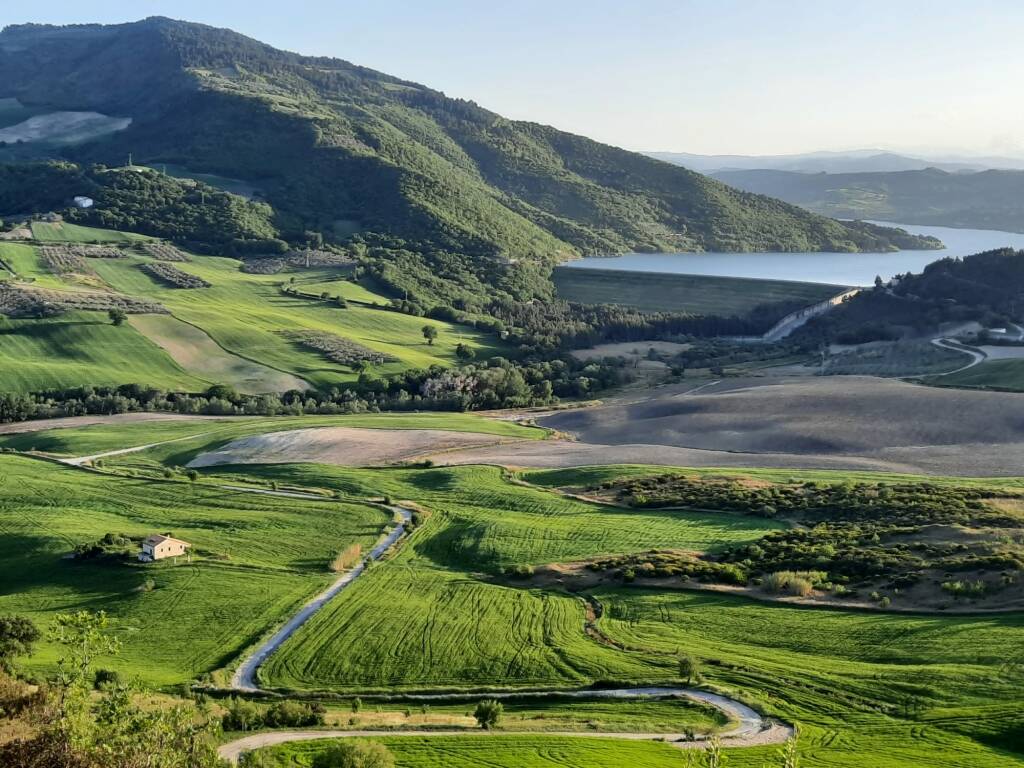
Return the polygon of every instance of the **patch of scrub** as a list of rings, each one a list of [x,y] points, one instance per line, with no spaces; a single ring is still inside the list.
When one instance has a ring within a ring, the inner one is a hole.
[[[84,142],[125,129],[131,124],[132,119],[107,116],[96,112],[83,112],[61,111],[31,117],[16,124],[0,130],[0,141],[8,143],[24,142],[28,143],[73,144]]]
[[[219,346],[202,330],[172,316],[138,315],[130,319],[131,324],[152,341],[164,349],[172,359],[192,374],[215,383],[227,384],[244,393],[283,392],[292,389],[306,390],[310,385],[300,378],[251,361],[228,352]]]

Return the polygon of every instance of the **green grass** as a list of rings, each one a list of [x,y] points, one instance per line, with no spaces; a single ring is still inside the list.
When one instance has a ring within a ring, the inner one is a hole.
[[[352,542],[367,549],[377,540],[390,516],[377,507],[356,503],[306,501],[234,492],[184,483],[108,477],[39,460],[0,455],[0,614],[22,613],[44,626],[56,612],[108,610],[125,648],[119,656],[100,663],[155,685],[178,683],[219,668],[327,582],[332,558]],[[141,535],[169,531],[194,545],[193,563],[143,565],[133,561],[71,560],[64,558],[78,544],[92,543],[107,533]],[[46,643],[31,660],[30,669],[46,668],[54,661],[55,649]],[[148,578],[155,582],[151,591],[143,588]]]
[[[986,388],[1015,391],[1024,391],[1024,359],[1007,359],[987,361],[955,374],[928,379],[927,383],[945,386],[980,388]]]
[[[396,359],[373,368],[383,376],[410,369],[455,363],[455,347],[463,342],[483,358],[508,351],[483,334],[465,327],[380,309],[352,306],[344,310],[330,303],[282,294],[279,288],[283,281],[280,276],[240,273],[239,262],[226,258],[194,256],[192,262],[177,266],[208,281],[212,287],[200,290],[178,290],[160,285],[137,268],[140,257],[97,262],[94,266],[99,275],[117,291],[160,301],[176,317],[202,329],[226,351],[298,377],[316,386],[331,386],[353,381],[358,377],[353,371],[286,339],[282,332],[303,330],[318,331],[347,338]],[[437,327],[439,336],[433,345],[427,344],[420,331],[425,324]]]
[[[851,766],[869,764],[873,766],[1003,766],[1024,764],[1024,753],[1004,752],[1024,727],[1024,671],[1021,640],[1024,635],[1024,614],[967,617],[907,615],[785,607],[728,596],[674,592],[607,590],[596,593],[606,610],[598,626],[617,642],[646,657],[672,657],[681,647],[705,660],[706,672],[713,682],[739,690],[764,711],[800,723],[805,762],[810,765]],[[755,755],[736,753],[741,765],[758,765]],[[907,701],[913,696],[920,704],[920,712],[907,712]]]
[[[523,439],[543,439],[547,430],[463,413],[428,412],[424,413],[391,413],[326,416],[294,416],[217,419],[200,417],[170,421],[121,422],[54,429],[0,436],[0,447],[24,451],[32,449],[60,456],[80,456],[170,440],[181,441],[121,457],[116,462],[142,468],[159,463],[173,466],[185,464],[200,453],[214,449],[236,438],[285,430],[337,426],[372,429],[437,429],[461,432],[471,432]]]
[[[59,242],[82,243],[101,242],[119,244],[130,244],[141,241],[153,239],[147,236],[139,234],[91,227],[64,222],[31,222],[32,236],[37,240],[44,242]]]
[[[412,499],[433,511],[428,526],[406,545],[421,562],[442,567],[494,573],[507,566],[577,560],[601,554],[642,551],[650,548],[669,547],[698,551],[712,551],[728,544],[753,540],[785,524],[757,517],[683,510],[627,510],[569,499],[546,491],[509,482],[500,468],[488,466],[458,466],[427,469],[357,469],[307,464],[213,467],[204,473],[223,479],[253,478],[337,490],[355,496],[371,496],[383,493],[397,499]]]
[[[19,280],[29,281],[41,287],[52,288],[68,288],[65,284],[42,265],[34,246],[22,243],[0,243],[0,258],[8,267],[14,271]]]
[[[550,736],[522,735],[460,737],[390,737],[383,735],[372,740],[386,744],[394,756],[397,768],[482,768],[608,768],[612,767],[679,768],[685,764],[679,750],[664,743]],[[310,766],[315,755],[333,742],[321,741],[288,744],[266,750],[281,767]]]
[[[618,304],[652,312],[657,311],[683,312],[698,315],[744,316],[758,305],[781,302],[799,302],[808,305],[822,301],[842,291],[844,286],[787,281],[646,272],[621,270],[561,267],[554,269],[553,278],[560,297],[573,302]]]
[[[130,382],[186,391],[202,391],[211,383],[189,374],[170,358],[166,352],[129,325],[114,327],[104,313],[75,311],[51,318],[33,320],[0,318],[0,391],[21,392],[63,387],[112,385]]]

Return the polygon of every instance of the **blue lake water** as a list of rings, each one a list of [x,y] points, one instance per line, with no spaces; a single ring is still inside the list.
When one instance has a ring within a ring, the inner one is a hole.
[[[929,251],[906,250],[881,253],[675,253],[659,254],[633,253],[612,257],[593,257],[567,262],[564,266],[584,269],[589,268],[790,280],[847,285],[870,285],[877,274],[887,279],[898,273],[919,272],[929,263],[948,256],[963,256],[1000,247],[1024,248],[1024,234],[995,231],[912,225],[876,222],[885,225],[900,227],[911,233],[938,237],[946,246],[945,250]]]

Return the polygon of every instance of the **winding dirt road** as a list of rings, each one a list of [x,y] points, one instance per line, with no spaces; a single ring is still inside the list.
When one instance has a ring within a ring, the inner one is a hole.
[[[721,695],[697,689],[672,687],[638,687],[631,688],[592,690],[477,691],[471,694],[411,694],[400,697],[412,701],[438,701],[477,700],[482,695],[495,699],[564,697],[586,699],[614,699],[626,701],[634,699],[680,697],[715,707],[737,724],[720,735],[728,747],[747,747],[782,743],[795,734],[791,726],[768,720],[751,707]],[[400,518],[400,522],[380,540],[364,561],[342,575],[323,591],[307,603],[287,622],[246,656],[232,677],[231,688],[236,691],[250,693],[262,692],[257,680],[258,669],[275,651],[319,610],[364,573],[368,562],[377,560],[403,536],[412,516],[412,509],[394,505],[386,507]],[[243,753],[257,749],[290,742],[337,738],[395,736],[436,737],[523,736],[521,731],[496,732],[469,730],[384,730],[282,730],[257,733],[224,744],[218,750],[220,757],[236,764]],[[701,747],[702,741],[690,741],[684,733],[563,731],[542,733],[538,735],[670,742],[680,748]],[[197,437],[193,436],[62,460],[64,464],[89,471],[96,471],[87,465],[96,459],[145,450],[159,445]],[[283,491],[228,485],[218,485],[226,490],[259,494],[322,500],[322,496],[293,491]]]

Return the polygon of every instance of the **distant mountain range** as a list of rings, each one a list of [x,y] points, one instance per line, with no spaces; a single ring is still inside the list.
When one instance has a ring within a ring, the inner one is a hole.
[[[908,171],[935,168],[952,172],[997,169],[1024,170],[1024,158],[990,156],[978,157],[947,155],[941,156],[916,157],[878,149],[864,149],[841,152],[825,151],[787,155],[705,155],[676,152],[646,152],[648,156],[700,172],[714,175],[725,171],[769,169],[805,173],[847,173]]]
[[[59,155],[76,161],[123,165],[131,152],[135,163],[166,164],[258,183],[263,196],[273,207],[279,236],[292,242],[311,230],[343,244],[352,241],[400,255],[403,275],[415,273],[421,286],[444,279],[477,289],[485,283],[508,295],[527,297],[550,291],[547,275],[552,264],[578,254],[678,250],[741,251],[855,251],[930,246],[884,228],[848,225],[770,198],[738,191],[706,176],[535,123],[509,120],[471,102],[449,98],[436,90],[340,60],[284,52],[231,31],[162,18],[118,25],[12,26],[0,32],[0,111],[24,108],[33,113],[34,133],[7,122],[12,138],[48,133],[54,121],[118,119],[115,132],[56,149]],[[16,140],[12,153],[25,150]]]
[[[871,219],[904,223],[1024,232],[1024,171],[992,170],[973,173],[953,173],[932,168],[923,170],[875,173],[816,174],[771,170],[726,171],[714,174],[715,178],[739,189],[775,197],[824,215],[854,219]]]

